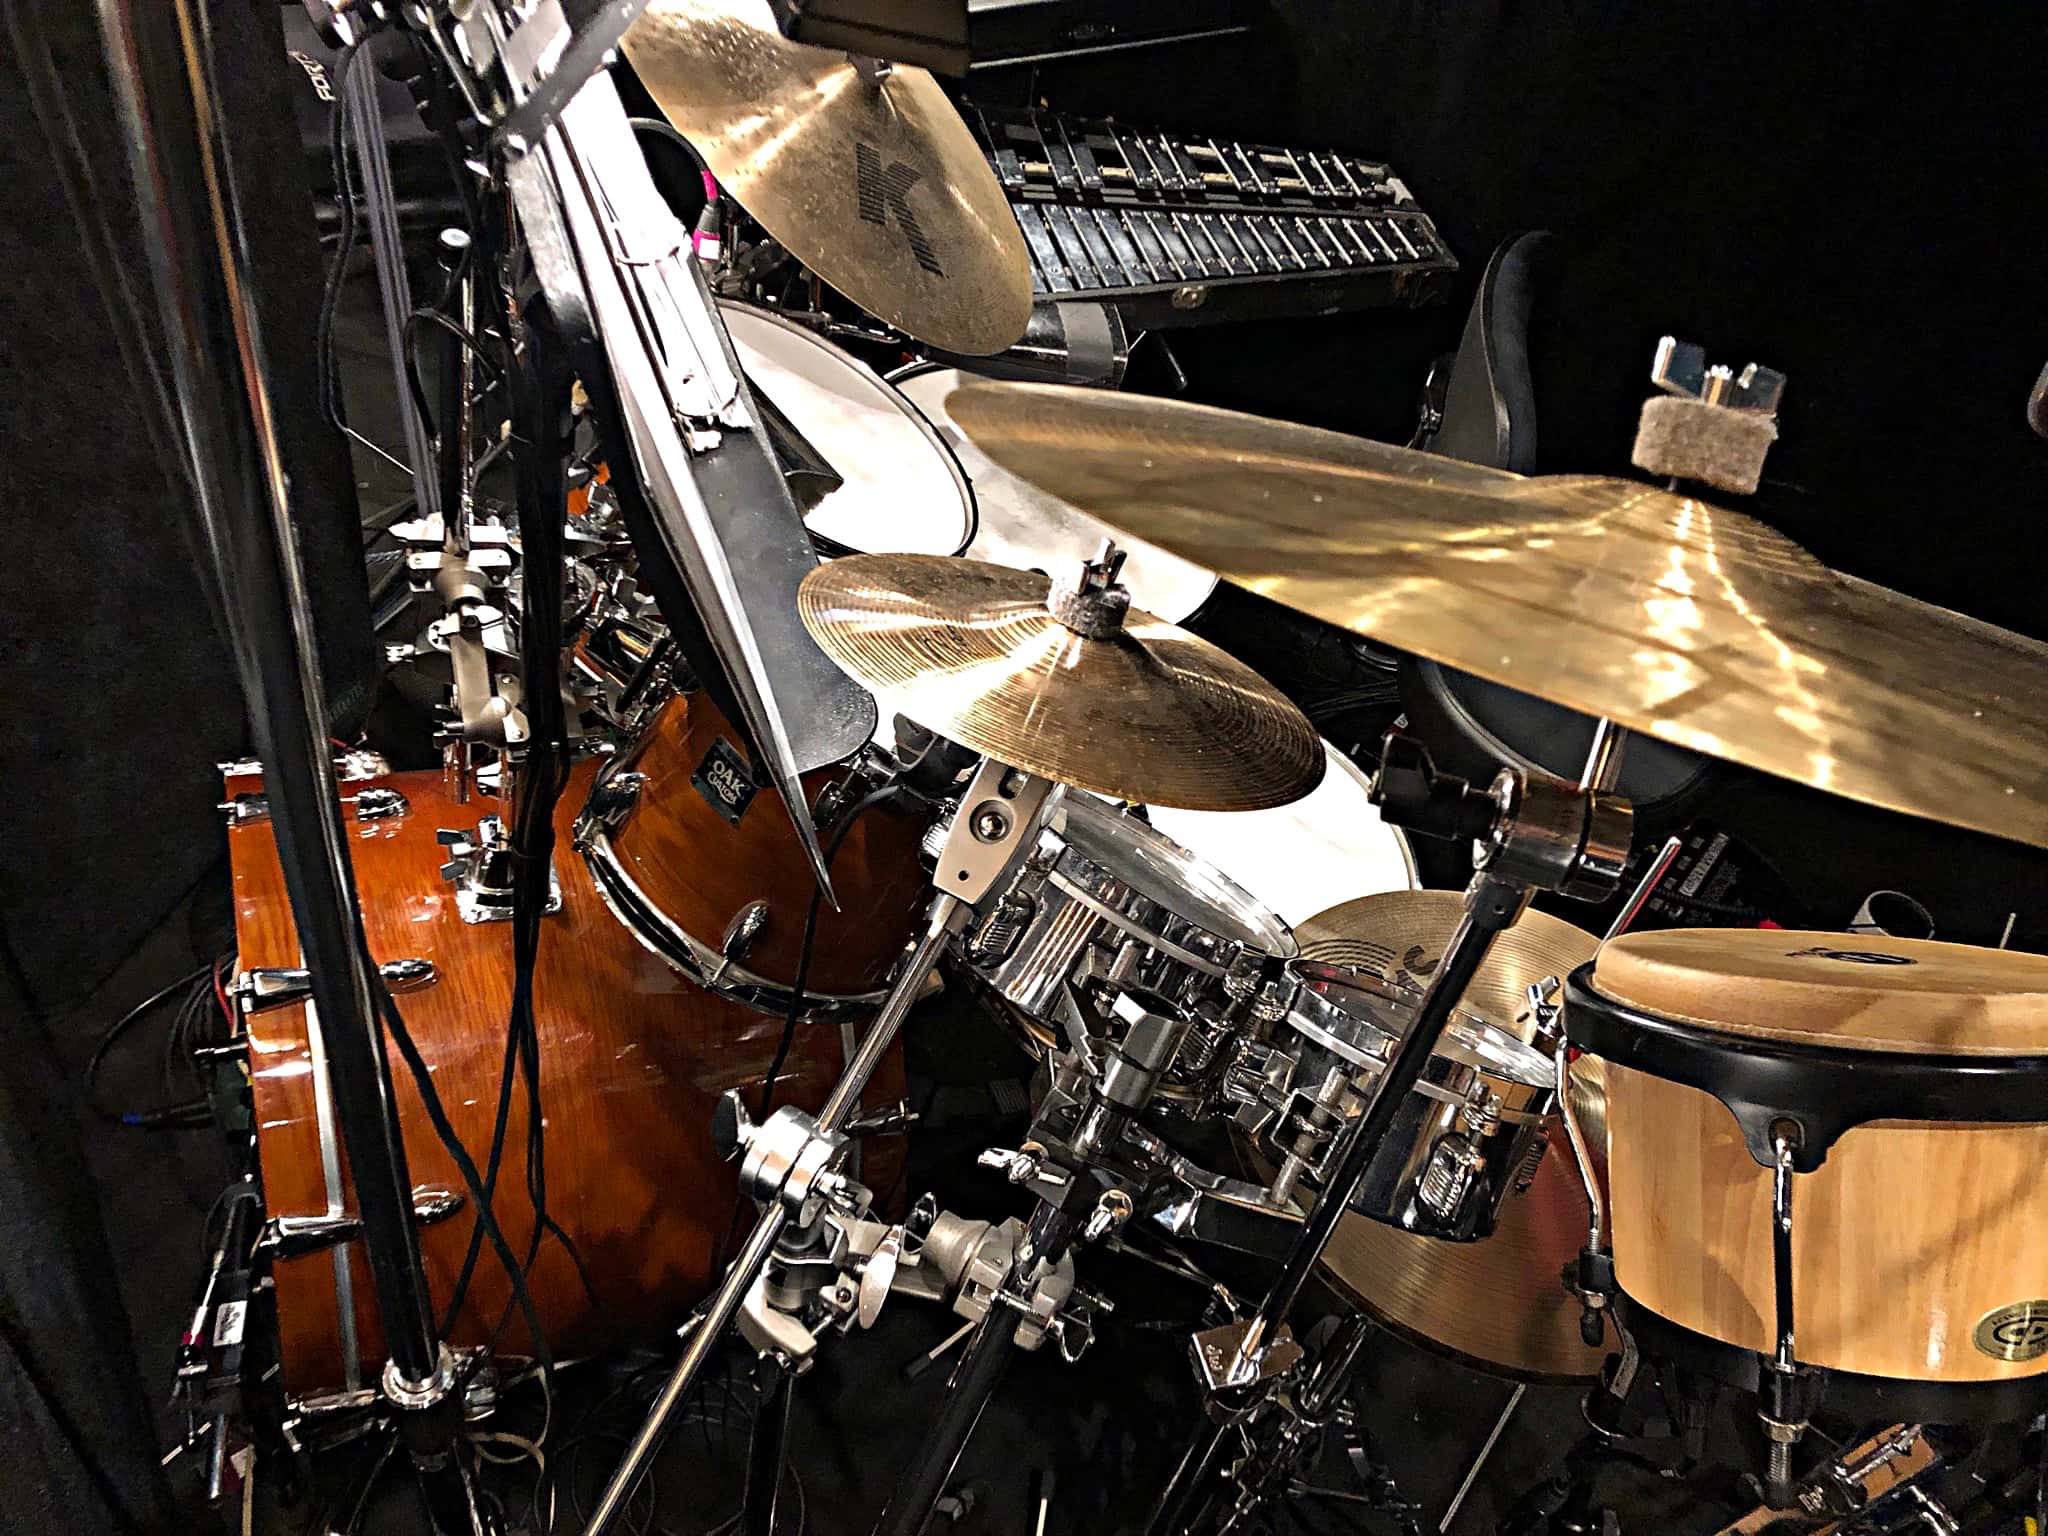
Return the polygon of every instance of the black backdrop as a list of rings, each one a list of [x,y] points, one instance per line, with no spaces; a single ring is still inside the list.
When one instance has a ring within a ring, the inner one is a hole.
[[[1462,292],[1445,308],[1188,333],[1176,344],[1202,398],[1399,440],[1407,435],[1426,359],[1451,347],[1485,255],[1506,234],[1540,226],[1560,236],[1533,343],[1544,470],[1624,472],[1654,340],[1666,331],[1704,344],[1715,361],[1769,363],[1790,375],[1781,433],[1756,510],[1839,568],[2020,630],[2048,638],[2048,445],[2027,432],[2023,400],[2048,355],[2048,144],[2041,105],[2048,88],[2048,11],[2032,6],[1617,4],[1610,0],[1274,0],[1252,38],[977,77],[976,93],[1313,147],[1328,145],[1391,161],[1440,224],[1464,266]]]

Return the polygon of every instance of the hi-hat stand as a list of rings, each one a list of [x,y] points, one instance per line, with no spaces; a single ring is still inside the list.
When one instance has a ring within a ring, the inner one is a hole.
[[[1193,1349],[1206,1411],[1150,1516],[1147,1536],[1180,1536],[1198,1517],[1230,1431],[1289,1380],[1303,1357],[1286,1321],[1362,1183],[1395,1117],[1425,1068],[1451,1015],[1499,934],[1516,923],[1536,888],[1597,900],[1616,888],[1629,851],[1633,812],[1611,789],[1619,772],[1624,733],[1602,720],[1579,783],[1509,766],[1483,791],[1436,770],[1422,746],[1390,732],[1370,796],[1386,821],[1410,831],[1474,841],[1475,874],[1465,894],[1465,912],[1345,1148],[1258,1308],[1250,1317],[1195,1335]]]
[[[379,1384],[413,1461],[432,1518],[441,1532],[491,1532],[497,1525],[479,1503],[461,1447],[462,1414],[452,1355],[438,1336],[418,1251],[409,1177],[378,1014],[383,988],[367,958],[331,755],[326,712],[258,317],[252,304],[243,218],[230,159],[205,7],[188,0],[99,0],[100,29],[139,203],[171,369],[200,545],[219,593],[262,760],[292,912],[309,978],[389,1357]]]

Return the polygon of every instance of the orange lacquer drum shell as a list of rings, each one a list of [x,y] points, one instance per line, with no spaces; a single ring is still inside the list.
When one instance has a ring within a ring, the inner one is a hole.
[[[701,990],[636,941],[605,906],[570,838],[598,765],[587,762],[576,771],[555,818],[562,910],[544,920],[535,981],[549,1212],[576,1240],[597,1296],[593,1304],[560,1244],[544,1242],[529,1284],[556,1359],[582,1354],[672,1327],[709,1285],[713,1257],[735,1215],[734,1171],[714,1154],[709,1132],[714,1101],[725,1088],[760,1084],[782,1033],[781,1018]],[[349,815],[350,848],[372,957],[431,961],[437,979],[397,1000],[456,1129],[481,1167],[492,1131],[512,979],[512,930],[508,923],[465,924],[458,915],[436,830],[466,828],[502,808],[486,797],[454,804],[439,773],[396,773],[377,782],[405,797],[404,813],[370,821]],[[334,1124],[317,1086],[306,1008],[290,1005],[250,1019],[250,1063],[266,1206],[271,1217],[353,1211],[353,1195]],[[377,1379],[384,1357],[369,1269],[359,1242],[274,1264],[286,1390],[297,1400]],[[299,964],[272,826],[260,820],[230,830],[240,963],[245,969]],[[394,1048],[389,1055],[412,1182],[460,1192],[463,1180],[433,1132],[407,1069]],[[778,1098],[816,1108],[841,1070],[840,1031],[808,1024],[798,1030]],[[514,1251],[524,1254],[533,1223],[524,1185],[524,1089],[513,1096],[508,1147],[496,1207]],[[487,1246],[450,1342],[482,1344],[510,1304],[510,1284]],[[423,1262],[438,1305],[446,1302],[468,1242],[474,1213],[467,1202],[451,1218],[419,1228]],[[864,1178],[881,1193],[892,1189],[902,1165],[900,1141],[886,1137],[865,1144]],[[892,1103],[904,1093],[900,1049],[887,1059],[868,1089],[871,1103]],[[736,883],[745,872],[727,850],[685,843],[678,857],[724,862]],[[515,1311],[499,1343],[512,1355],[532,1350],[526,1327]],[[261,788],[247,776],[228,781],[231,794]],[[908,928],[897,924],[885,946],[900,949]],[[755,811],[765,819],[781,811],[767,796]]]

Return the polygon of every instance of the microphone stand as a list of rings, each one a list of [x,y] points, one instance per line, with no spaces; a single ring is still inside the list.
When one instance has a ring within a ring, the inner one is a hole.
[[[382,983],[368,963],[330,749],[327,718],[260,330],[204,7],[191,0],[99,0],[100,30],[143,221],[148,255],[169,352],[181,440],[193,489],[196,530],[229,621],[231,644],[260,750],[292,912],[313,993],[307,1023],[321,1031],[329,1081],[349,1162],[388,1358],[379,1386],[406,1443],[437,1530],[486,1534],[498,1529],[479,1501],[462,1448],[462,1417],[453,1356],[438,1336],[419,1254],[408,1170],[377,1013]]]

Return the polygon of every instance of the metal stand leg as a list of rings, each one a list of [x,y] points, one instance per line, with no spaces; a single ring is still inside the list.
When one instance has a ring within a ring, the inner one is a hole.
[[[491,1530],[468,1485],[452,1358],[438,1339],[419,1257],[407,1166],[377,1012],[382,985],[367,959],[332,765],[322,689],[268,381],[259,318],[250,305],[243,218],[226,144],[206,9],[187,0],[100,0],[100,27],[144,222],[194,497],[199,540],[221,597],[277,816],[279,853],[324,1038],[329,1081],[338,1110],[389,1358],[381,1381],[443,1532]]]
[[[756,1413],[750,1444],[740,1523],[741,1536],[774,1536],[777,1524],[778,1502],[786,1470],[790,1418],[793,1405],[794,1374],[770,1359],[763,1364],[773,1379]]]
[[[1372,1102],[1355,1127],[1339,1163],[1297,1237],[1274,1284],[1251,1319],[1203,1337],[1204,1367],[1212,1397],[1225,1406],[1232,1391],[1261,1381],[1267,1353],[1313,1271],[1395,1117],[1426,1066],[1451,1013],[1500,932],[1520,917],[1530,889],[1481,873],[1466,893],[1466,912],[1424,994],[1412,1023],[1376,1088]],[[1151,1536],[1168,1536],[1177,1529],[1199,1479],[1213,1463],[1229,1425],[1213,1416],[1198,1431],[1155,1507],[1147,1528]]]
[[[921,1536],[1013,1352],[1025,1306],[1007,1304],[1006,1297],[1024,1303],[1037,1276],[1060,1261],[1080,1228],[1080,1218],[1058,1204],[1040,1203],[1001,1292],[995,1296],[948,1383],[939,1416],[920,1453],[900,1479],[875,1528],[876,1536]]]

